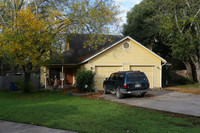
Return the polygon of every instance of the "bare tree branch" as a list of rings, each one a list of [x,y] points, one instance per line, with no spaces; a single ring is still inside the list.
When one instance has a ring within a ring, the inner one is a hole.
[[[182,30],[181,30],[178,22],[177,13],[177,9],[176,11],[177,4],[174,8],[175,16],[176,25],[180,33],[183,37],[185,37]]]
[[[22,7],[24,3],[24,0],[21,0],[19,5],[17,9],[19,11]]]

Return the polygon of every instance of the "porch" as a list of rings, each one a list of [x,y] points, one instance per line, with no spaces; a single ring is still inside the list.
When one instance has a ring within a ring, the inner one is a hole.
[[[43,83],[45,89],[52,90],[50,89],[57,88],[64,89],[73,87],[75,84],[75,78],[76,72],[79,67],[80,66],[74,65],[59,65],[55,64],[57,65],[50,65],[44,66],[44,70],[43,68],[44,74],[44,79],[42,83],[42,75],[41,78],[41,84]]]

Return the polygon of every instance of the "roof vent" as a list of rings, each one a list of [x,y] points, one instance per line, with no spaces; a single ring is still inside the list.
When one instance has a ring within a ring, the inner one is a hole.
[[[124,42],[126,43],[123,43],[123,48],[126,50],[130,49],[130,44],[128,42]]]

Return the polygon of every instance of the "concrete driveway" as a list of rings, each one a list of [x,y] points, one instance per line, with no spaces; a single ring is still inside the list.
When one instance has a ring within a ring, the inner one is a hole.
[[[152,90],[150,91],[142,98],[136,96],[126,97],[122,99],[117,99],[115,95],[111,94],[101,95],[100,97],[106,100],[108,100],[116,102],[123,103],[136,106],[143,107],[147,108],[154,109],[158,110],[171,112],[184,114],[196,116],[200,117],[200,95],[196,95],[189,93],[185,93],[175,92],[162,90],[158,89],[160,90]]]

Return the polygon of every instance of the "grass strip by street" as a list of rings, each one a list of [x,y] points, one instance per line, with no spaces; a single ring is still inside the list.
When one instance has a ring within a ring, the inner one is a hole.
[[[170,87],[164,88],[165,90],[172,91],[180,92],[185,93],[190,93],[198,95],[200,95],[200,91],[199,87],[198,89],[199,85],[198,83],[196,83],[192,84],[181,85]]]
[[[87,133],[107,133],[136,132],[140,133],[157,132],[185,132],[200,133],[200,119],[195,117],[191,117],[187,116],[183,117],[177,117],[168,113],[161,113],[156,111],[145,109],[136,108],[120,104],[107,101],[97,100],[93,100],[85,98],[72,96],[68,96],[62,93],[58,92],[36,92],[28,94],[24,94],[20,92],[0,92],[0,119],[10,121],[25,123],[61,129]]]

